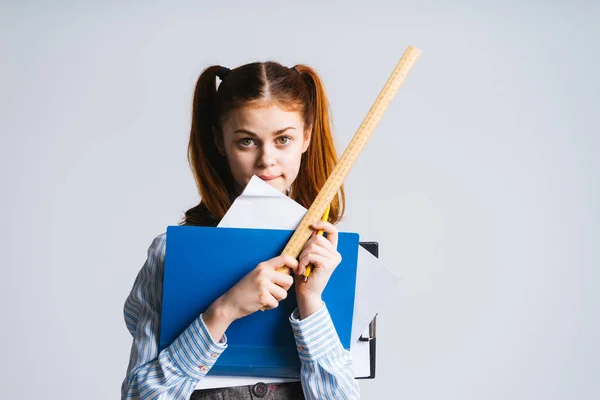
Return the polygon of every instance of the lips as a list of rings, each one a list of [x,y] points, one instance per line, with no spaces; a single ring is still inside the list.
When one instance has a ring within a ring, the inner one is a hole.
[[[269,181],[275,179],[279,177],[279,175],[259,175],[259,179],[260,178],[264,181]]]

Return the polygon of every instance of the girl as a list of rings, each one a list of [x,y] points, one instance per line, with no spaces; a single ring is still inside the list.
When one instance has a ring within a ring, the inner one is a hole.
[[[337,251],[338,231],[334,225],[343,215],[345,196],[342,188],[332,203],[328,222],[317,222],[311,227],[327,231],[327,237],[312,235],[297,260],[287,256],[279,256],[260,264],[210,306],[167,348],[158,353],[158,331],[160,323],[165,234],[156,237],[149,248],[147,261],[139,273],[124,306],[125,323],[134,338],[127,373],[122,386],[122,398],[183,399],[265,398],[270,399],[354,399],[359,397],[359,388],[354,378],[349,352],[342,347],[321,295],[332,273],[342,259]],[[289,68],[273,62],[247,64],[232,70],[217,66],[206,68],[198,79],[194,96],[188,156],[201,197],[200,204],[186,212],[182,223],[186,225],[216,226],[253,175],[258,176],[308,209],[337,162],[331,131],[328,101],[318,74],[305,64]],[[202,390],[194,390],[227,346],[226,329],[234,321],[264,308],[275,308],[287,295],[287,291],[294,283],[298,306],[289,318],[294,334],[301,362],[301,382]],[[310,278],[305,283],[302,275],[308,264],[315,265]],[[285,265],[292,269],[294,277],[276,270]],[[216,76],[222,81],[217,90]]]

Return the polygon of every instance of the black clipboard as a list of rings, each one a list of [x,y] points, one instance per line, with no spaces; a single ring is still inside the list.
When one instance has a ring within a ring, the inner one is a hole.
[[[370,373],[368,376],[356,377],[356,379],[374,379],[376,371],[376,322],[377,314],[370,323],[368,331],[368,336],[361,335],[358,341],[369,342],[370,364]],[[373,255],[378,258],[379,256],[379,246],[378,242],[360,242],[359,244]]]

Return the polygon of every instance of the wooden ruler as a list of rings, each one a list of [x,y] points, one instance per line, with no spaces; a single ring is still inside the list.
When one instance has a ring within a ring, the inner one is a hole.
[[[324,185],[292,236],[282,253],[297,258],[314,230],[309,226],[320,220],[327,208],[334,198],[353,165],[404,81],[408,73],[422,52],[418,49],[409,45],[377,98],[340,159]],[[289,273],[289,267],[283,267],[277,270]]]

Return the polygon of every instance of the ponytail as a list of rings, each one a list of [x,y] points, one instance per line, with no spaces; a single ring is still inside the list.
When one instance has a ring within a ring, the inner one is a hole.
[[[336,152],[332,133],[329,103],[321,79],[314,69],[305,65],[297,65],[293,68],[298,71],[308,90],[308,109],[306,113],[306,129],[312,126],[311,142],[307,150],[302,157],[300,171],[307,171],[304,173],[300,173],[293,184],[291,190],[293,198],[308,209],[338,162],[338,157]],[[329,222],[334,223],[338,222],[342,219],[345,209],[345,191],[342,185],[330,205]]]
[[[192,170],[202,200],[199,205],[187,211],[184,218],[185,224],[200,225],[208,225],[207,221],[220,220],[225,214],[232,202],[231,195],[233,188],[226,184],[232,182],[231,173],[227,161],[218,151],[215,142],[215,133],[219,134],[219,105],[217,101],[217,94],[216,77],[224,70],[219,66],[212,66],[205,69],[198,79],[195,89],[193,101],[191,131],[188,149],[188,161]]]

